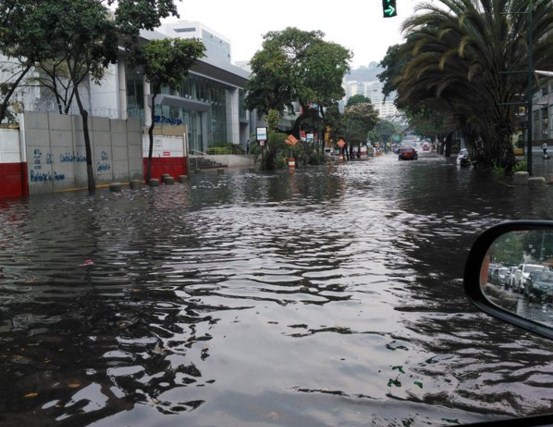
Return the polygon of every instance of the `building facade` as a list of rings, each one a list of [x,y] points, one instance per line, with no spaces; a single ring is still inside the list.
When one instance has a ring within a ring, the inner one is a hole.
[[[549,145],[553,144],[553,77],[547,76],[538,76],[538,89],[533,98],[533,132],[532,136],[534,141],[538,144],[548,143]]]
[[[210,147],[229,146],[245,150],[251,136],[255,131],[255,124],[250,122],[250,115],[245,106],[245,87],[250,74],[247,70],[232,65],[230,61],[230,43],[221,37],[197,23],[180,22],[160,27],[157,31],[142,32],[141,37],[146,40],[174,37],[200,37],[206,46],[206,56],[195,63],[182,83],[179,90],[162,89],[161,95],[156,96],[154,119],[161,134],[155,142],[158,156],[155,160],[167,170],[167,160],[172,162],[171,172],[175,174],[188,174],[187,165],[189,155],[206,153]],[[151,94],[150,86],[140,69],[130,67],[122,50],[118,62],[108,67],[101,82],[97,84],[89,79],[79,87],[84,106],[92,117],[126,121],[130,119],[139,124],[143,135],[143,157],[147,156],[147,131],[151,118]],[[40,76],[39,70],[35,70],[12,98],[11,121],[17,122],[19,115],[29,112],[42,113],[57,113],[59,108],[54,96],[35,79]],[[27,163],[25,146],[34,141],[12,141],[0,150],[0,180],[4,182],[8,179],[14,183],[9,195],[25,194],[25,182],[30,183],[29,173],[25,167]],[[4,65],[0,71],[0,81],[7,82],[13,74],[6,65],[10,62],[8,58],[0,58]],[[66,111],[68,116],[78,116],[79,112],[74,101]],[[178,145],[173,140],[178,136],[184,143],[183,149],[173,150],[169,148]],[[80,153],[74,152],[67,154],[63,159],[81,159]],[[21,181],[13,175],[21,174],[26,175]],[[16,71],[18,64],[12,65]],[[49,155],[57,156],[53,151]]]

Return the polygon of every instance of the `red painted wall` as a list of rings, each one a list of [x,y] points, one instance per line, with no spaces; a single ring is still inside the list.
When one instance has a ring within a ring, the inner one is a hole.
[[[175,178],[176,178],[180,175],[186,175],[188,174],[186,157],[153,157],[152,161],[151,178],[155,178],[160,179],[162,174],[169,174]],[[146,180],[147,169],[148,165],[148,158],[143,158],[144,178]]]
[[[5,197],[16,197],[27,196],[29,192],[27,177],[27,163],[0,163],[0,198]]]

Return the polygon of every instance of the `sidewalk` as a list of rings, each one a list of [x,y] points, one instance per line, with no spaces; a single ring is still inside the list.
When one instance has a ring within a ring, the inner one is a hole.
[[[547,178],[549,176],[553,176],[553,156],[548,159],[544,159],[541,149],[538,151],[533,149],[532,156],[532,174],[530,175],[537,177],[542,176]],[[517,160],[521,159],[525,159],[525,157],[517,156]],[[553,155],[551,152],[550,156]]]

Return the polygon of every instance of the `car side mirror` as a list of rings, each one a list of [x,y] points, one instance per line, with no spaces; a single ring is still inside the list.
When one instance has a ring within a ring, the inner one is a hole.
[[[553,221],[511,221],[496,225],[482,233],[471,248],[465,267],[464,278],[464,287],[470,301],[483,312],[526,330],[553,340]],[[509,267],[508,281],[496,274],[491,277],[489,271],[503,267]]]

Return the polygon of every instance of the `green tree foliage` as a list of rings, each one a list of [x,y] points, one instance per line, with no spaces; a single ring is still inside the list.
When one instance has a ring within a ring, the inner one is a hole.
[[[188,74],[189,70],[199,58],[203,57],[205,52],[205,46],[201,41],[193,39],[180,39],[169,39],[153,40],[135,50],[133,57],[133,62],[137,65],[142,66],[144,75],[151,85],[151,98],[150,102],[151,110],[151,123],[149,129],[149,149],[146,178],[148,182],[151,178],[151,166],[153,150],[153,132],[155,124],[154,118],[155,110],[155,97],[160,94],[163,87],[167,87],[173,90],[178,89],[185,79]]]
[[[116,25],[121,35],[127,36],[127,46],[132,44],[139,35],[139,30],[153,30],[159,26],[162,19],[171,16],[178,16],[177,8],[174,0],[106,0],[109,5],[116,5],[115,13]]]
[[[374,128],[369,131],[369,139],[373,142],[380,141],[386,143],[391,141],[393,136],[397,133],[395,125],[391,122],[386,120],[379,120],[376,124]]]
[[[36,63],[56,55],[52,41],[54,36],[51,30],[51,24],[49,10],[52,2],[37,2],[33,0],[3,0],[0,9],[0,50],[9,60],[1,69],[12,76],[0,83],[0,123],[5,119],[12,95]]]
[[[286,161],[288,157],[298,157],[301,149],[299,145],[292,147],[285,143],[285,141],[288,135],[281,132],[274,131],[269,128],[267,135],[268,139],[263,147],[257,143],[251,145],[250,149],[250,153],[256,156],[256,161],[260,161],[260,169],[264,171],[273,171],[282,168],[286,166]]]
[[[437,0],[420,4],[417,8],[417,13],[404,22],[403,27],[408,36],[405,44],[391,48],[382,64],[387,70],[381,74],[387,92],[397,91],[397,108],[406,106],[416,114],[433,115],[445,124],[451,119],[464,134],[470,149],[479,153],[483,162],[510,170],[515,163],[511,142],[511,136],[519,126],[516,119],[517,105],[525,96],[527,85],[527,75],[519,71],[528,69],[528,50],[529,45],[528,14],[530,0]],[[533,19],[532,34],[535,65],[536,69],[553,69],[553,10],[550,0],[533,0]]]
[[[52,69],[48,64],[58,63],[63,65],[62,69],[73,88],[75,98],[82,118],[87,162],[88,187],[91,192],[95,190],[95,184],[90,139],[88,128],[88,114],[79,92],[87,79],[99,83],[107,66],[117,60],[120,46],[131,46],[136,44],[140,29],[152,29],[159,26],[161,18],[177,14],[173,0],[85,0],[45,0],[41,1],[19,0],[5,0],[0,9],[0,51],[6,55],[20,61],[22,74],[27,73],[36,63],[43,63],[42,69]],[[4,91],[2,106],[0,110],[0,120],[4,117],[6,101],[12,92]],[[15,80],[9,89],[13,89],[22,80]]]
[[[92,162],[92,154],[88,123],[88,112],[83,101],[78,87],[89,78],[93,81],[99,82],[103,76],[106,68],[110,63],[116,63],[118,51],[118,36],[117,29],[113,20],[109,18],[109,10],[100,2],[92,0],[57,0],[47,2],[49,6],[45,9],[38,26],[42,28],[49,28],[51,33],[52,47],[56,53],[51,59],[62,59],[66,66],[67,75],[74,89],[75,98],[82,118],[86,157],[88,186],[90,192],[95,191],[95,180]]]
[[[358,146],[367,140],[369,131],[373,129],[378,121],[378,113],[374,108],[370,100],[366,97],[362,95],[354,95],[349,99],[345,109],[344,117],[345,121],[345,132],[346,138],[351,150],[354,145]]]
[[[257,109],[259,113],[267,114],[269,110],[276,110],[281,114],[287,111],[294,112],[294,102],[298,102],[306,112],[311,105],[316,105],[320,113],[324,115],[324,108],[330,106],[344,96],[342,85],[343,76],[349,71],[349,62],[352,56],[351,52],[338,44],[323,40],[324,33],[317,31],[308,32],[289,27],[282,31],[275,31],[265,34],[262,49],[255,54],[251,61],[252,74],[247,86],[248,92],[246,103],[249,110]]]
[[[336,141],[345,134],[345,124],[343,119],[343,115],[340,111],[337,103],[336,103],[327,108],[325,116],[325,121],[328,128],[330,132],[330,141]]]
[[[363,95],[359,94],[355,94],[350,97],[347,101],[346,107],[348,107],[360,104],[371,104],[371,102],[369,98]]]

